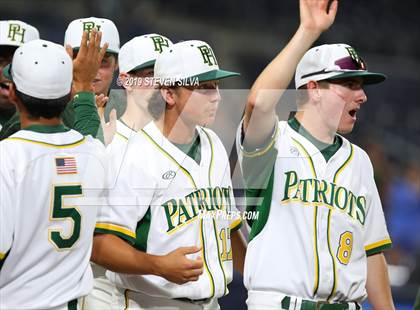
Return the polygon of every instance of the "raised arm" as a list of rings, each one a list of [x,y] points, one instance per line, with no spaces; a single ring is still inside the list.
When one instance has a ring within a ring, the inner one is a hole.
[[[291,81],[298,63],[304,54],[318,38],[322,32],[328,29],[334,21],[338,5],[338,1],[334,0],[329,4],[330,0],[300,0],[300,26],[285,48],[279,53],[263,71],[254,83],[252,87],[247,101],[244,120],[245,140],[245,145],[251,147],[260,147],[272,133],[276,121],[275,108],[278,100]],[[275,95],[272,90],[276,90]]]
[[[100,121],[96,105],[95,94],[93,93],[92,82],[96,75],[108,46],[107,42],[100,49],[101,33],[94,30],[90,33],[84,32],[82,38],[79,51],[73,62],[73,79],[72,90],[73,100],[70,102],[63,115],[63,119],[66,125],[78,131],[84,135],[91,135],[96,138],[100,124]],[[73,60],[73,51],[70,46],[66,46],[66,50]]]

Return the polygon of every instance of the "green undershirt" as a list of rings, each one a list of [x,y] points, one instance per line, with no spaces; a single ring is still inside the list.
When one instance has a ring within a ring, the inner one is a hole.
[[[175,145],[175,146],[187,155],[197,162],[197,164],[200,164],[201,158],[200,138],[198,134],[190,143],[184,144],[179,144],[171,142]]]
[[[328,144],[318,140],[305,129],[294,116],[288,122],[289,126],[312,143],[322,154],[327,162],[338,150],[342,144],[342,138],[337,135],[334,138],[333,144]]]
[[[62,124],[58,124],[60,125],[31,125],[24,128],[22,129],[41,133],[57,133],[66,132],[71,130]]]

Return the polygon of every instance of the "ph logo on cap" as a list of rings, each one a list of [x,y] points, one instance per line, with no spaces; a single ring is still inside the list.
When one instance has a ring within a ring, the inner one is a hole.
[[[154,66],[157,57],[165,50],[172,46],[173,44],[167,37],[153,33],[135,37],[123,45],[120,50],[118,57],[119,66],[120,72],[124,72],[126,73]]]
[[[155,77],[157,81],[171,81],[177,82],[179,81],[196,80],[200,82],[214,80],[218,80],[229,77],[239,75],[239,73],[224,70],[220,69],[212,48],[206,42],[197,40],[190,40],[177,43],[162,52],[156,60],[154,69]],[[162,82],[159,82],[162,86]]]
[[[216,58],[212,49],[207,45],[202,45],[197,47],[200,51],[204,61],[204,63],[210,65],[208,66],[218,65]]]
[[[103,18],[89,17],[90,18],[85,18],[73,20],[68,26],[66,32],[65,31],[64,45],[70,45],[74,49],[79,49],[84,30],[90,32],[94,29],[102,32],[101,47],[106,43],[110,44],[109,45],[107,51],[109,53],[118,54],[120,49],[120,43],[119,34],[117,29],[115,25],[111,20]]]
[[[160,35],[151,35],[150,37],[152,40],[154,44],[155,50],[156,52],[160,53],[162,52],[164,47],[168,47],[173,44],[172,43],[170,40]]]
[[[37,29],[32,26],[21,21],[15,20],[8,20],[4,21],[0,21],[0,45],[19,46],[27,42],[34,40],[39,39],[39,33]]]

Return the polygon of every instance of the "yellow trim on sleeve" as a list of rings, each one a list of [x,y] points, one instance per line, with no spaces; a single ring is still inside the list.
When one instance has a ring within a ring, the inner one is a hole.
[[[0,260],[3,260],[5,256],[5,254],[0,252]]]
[[[263,149],[256,149],[255,151],[249,152],[245,151],[244,147],[241,144],[241,150],[244,156],[249,158],[261,156],[268,152],[273,146],[275,143],[278,132],[278,121],[276,121],[276,126],[274,133],[271,138],[272,138],[270,143]]]
[[[365,251],[368,251],[378,247],[380,247],[387,244],[391,244],[392,243],[391,239],[387,238],[388,239],[384,239],[384,240],[373,243],[364,247]]]
[[[119,232],[131,237],[135,239],[136,238],[136,234],[130,230],[129,230],[125,228],[114,224],[104,223],[97,223],[95,226],[95,228],[102,229]]]
[[[242,223],[242,219],[240,218],[237,219],[233,222],[230,224],[230,228],[231,230],[234,229]]]

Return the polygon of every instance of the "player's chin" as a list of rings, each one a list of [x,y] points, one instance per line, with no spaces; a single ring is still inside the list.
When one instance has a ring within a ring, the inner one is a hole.
[[[340,134],[347,134],[351,133],[354,127],[354,123],[350,124],[341,124],[338,129],[337,132]]]
[[[209,116],[201,120],[199,125],[202,126],[206,127],[208,126],[212,126],[210,125],[214,124],[215,120],[215,116]]]

